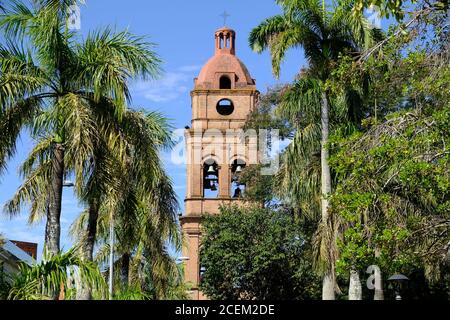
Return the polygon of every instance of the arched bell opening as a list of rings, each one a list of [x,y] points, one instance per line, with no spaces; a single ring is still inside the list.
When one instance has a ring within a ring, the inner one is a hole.
[[[210,159],[204,162],[203,169],[203,198],[217,198],[219,194],[219,168],[217,164],[214,160]]]
[[[238,198],[242,197],[245,191],[245,184],[239,182],[239,177],[246,165],[245,161],[241,159],[235,159],[231,165],[231,186],[230,193],[232,196],[232,198]]]
[[[225,48],[224,47],[224,35],[221,33],[220,32],[219,39],[219,49]]]

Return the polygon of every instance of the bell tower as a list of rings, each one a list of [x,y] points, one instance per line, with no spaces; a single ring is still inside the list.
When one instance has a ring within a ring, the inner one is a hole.
[[[185,241],[183,252],[185,267],[185,280],[191,287],[191,295],[193,300],[206,299],[198,289],[201,279],[202,267],[200,266],[199,247],[201,243],[201,224],[202,216],[206,214],[218,214],[220,205],[233,203],[243,204],[241,197],[245,190],[245,185],[237,185],[237,177],[242,169],[247,165],[258,163],[256,135],[244,133],[242,129],[249,113],[254,109],[259,93],[256,89],[256,85],[245,65],[236,56],[235,40],[236,34],[234,30],[224,27],[215,31],[215,54],[203,67],[198,76],[194,81],[194,88],[191,92],[192,108],[191,127],[185,130],[185,135],[187,158],[187,189],[185,201],[185,213],[180,219]]]

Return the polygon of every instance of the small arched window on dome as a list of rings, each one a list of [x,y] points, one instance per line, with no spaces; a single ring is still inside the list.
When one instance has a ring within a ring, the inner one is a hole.
[[[229,99],[222,99],[217,103],[216,108],[217,111],[220,115],[227,116],[232,114],[234,110],[234,106],[233,102]]]
[[[219,84],[219,88],[222,89],[231,89],[231,80],[227,75],[223,75],[220,77]]]

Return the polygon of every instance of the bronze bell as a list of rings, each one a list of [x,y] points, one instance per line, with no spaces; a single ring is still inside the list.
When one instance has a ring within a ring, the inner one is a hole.
[[[239,198],[241,195],[241,188],[240,190],[239,186],[235,189],[234,193],[233,198]]]

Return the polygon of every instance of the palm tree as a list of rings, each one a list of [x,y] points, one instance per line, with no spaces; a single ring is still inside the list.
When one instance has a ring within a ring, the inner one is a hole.
[[[49,260],[44,259],[41,263],[30,266],[24,263],[20,265],[20,272],[12,277],[12,279],[7,298],[11,300],[36,300],[51,299],[55,292],[61,291],[60,299],[70,299],[76,293],[69,280],[77,273],[82,282],[90,285],[100,296],[105,295],[106,284],[102,275],[97,266],[91,262],[86,262],[76,255],[76,250],[72,249],[65,253],[52,256]]]
[[[155,297],[163,297],[168,287],[169,280],[176,270],[174,261],[168,254],[166,247],[170,243],[179,249],[181,244],[179,230],[176,220],[178,205],[176,197],[169,178],[162,171],[157,175],[152,174],[152,180],[145,176],[145,172],[138,169],[146,163],[137,158],[131,158],[127,169],[119,172],[120,176],[121,193],[106,197],[99,208],[96,228],[98,235],[95,240],[99,247],[95,260],[101,265],[106,263],[110,249],[108,241],[109,237],[111,218],[115,219],[114,230],[115,245],[113,249],[116,257],[119,257],[115,263],[119,272],[119,287],[125,291],[131,288],[149,291],[148,284],[152,284]],[[82,243],[86,227],[90,225],[90,209],[87,209],[72,226],[71,233]],[[156,168],[161,165],[157,164]]]
[[[155,76],[159,69],[159,59],[152,50],[152,44],[127,32],[116,33],[109,29],[90,34],[81,44],[76,42],[76,35],[67,28],[68,9],[76,0],[38,0],[32,9],[15,0],[0,17],[0,26],[9,40],[7,45],[0,48],[0,109],[2,113],[0,129],[3,133],[0,142],[0,168],[4,167],[6,160],[14,154],[17,136],[25,125],[29,125],[33,136],[38,142],[21,169],[26,179],[6,209],[11,213],[18,213],[23,202],[32,202],[31,221],[46,215],[45,250],[51,256],[60,251],[60,221],[63,177],[73,171],[77,177],[75,184],[77,191],[82,194],[84,164],[91,159],[100,140],[110,148],[119,148],[113,128],[105,120],[107,115],[120,121],[131,98],[128,87],[129,78]],[[14,45],[11,39],[18,41],[21,45]]]
[[[332,191],[332,179],[328,160],[329,156],[328,143],[330,124],[330,94],[326,84],[333,68],[333,64],[337,62],[340,54],[347,53],[355,54],[363,48],[368,47],[373,43],[378,32],[370,27],[369,23],[361,16],[351,15],[351,3],[346,2],[330,11],[326,9],[325,3],[317,0],[277,0],[283,9],[283,14],[268,18],[252,30],[249,39],[250,46],[258,53],[270,48],[274,75],[278,77],[280,70],[280,66],[288,49],[298,47],[302,47],[308,62],[308,69],[294,85],[290,93],[286,95],[279,111],[288,116],[293,123],[305,122],[309,124],[299,131],[287,153],[286,158],[289,166],[304,159],[308,161],[299,164],[306,180],[301,183],[295,176],[295,170],[289,177],[294,184],[310,184],[310,187],[318,186],[320,180],[320,202],[322,239],[319,252],[328,262],[323,271],[323,299],[334,299],[336,284],[334,266],[335,251],[332,249],[335,238],[333,227],[334,223],[328,212],[329,205],[328,198]],[[318,136],[320,141],[320,157],[315,151],[316,143]],[[320,163],[320,171],[314,167],[314,156]],[[313,191],[311,198],[315,198]],[[306,193],[311,195],[310,191]]]
[[[167,120],[158,113],[154,112],[149,113],[126,110],[120,122],[113,118],[107,120],[116,131],[115,134],[125,153],[123,157],[116,157],[120,150],[108,149],[107,144],[98,146],[89,161],[85,162],[84,174],[81,178],[84,186],[80,197],[87,205],[87,210],[74,225],[73,232],[79,241],[86,260],[93,260],[95,240],[108,239],[103,237],[109,233],[109,229],[102,225],[108,219],[114,218],[117,232],[115,236],[119,241],[115,252],[119,250],[123,263],[123,270],[129,270],[130,257],[138,244],[144,241],[147,249],[156,246],[156,252],[161,252],[165,246],[160,244],[166,240],[172,240],[175,244],[179,242],[178,227],[176,223],[176,216],[178,205],[177,200],[170,181],[166,175],[160,161],[158,151],[162,148],[171,146],[171,142]],[[148,230],[147,224],[157,221],[157,226],[149,225],[153,228]],[[125,272],[124,282],[127,283],[128,271]],[[98,227],[100,231],[100,239],[96,239]],[[79,298],[88,299],[87,294]]]

